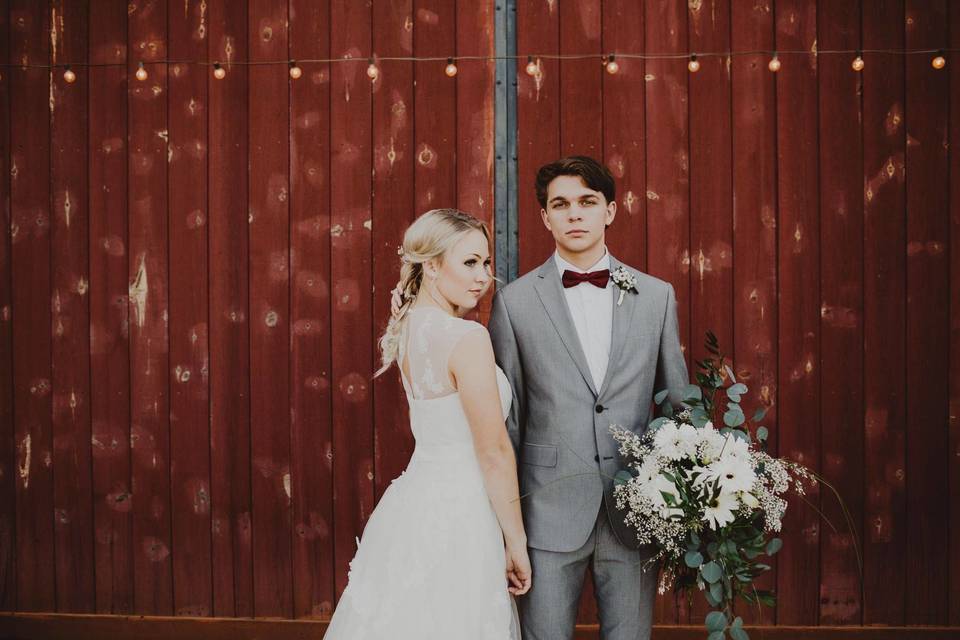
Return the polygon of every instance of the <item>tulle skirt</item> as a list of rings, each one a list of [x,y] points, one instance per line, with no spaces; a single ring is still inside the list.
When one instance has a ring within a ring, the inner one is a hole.
[[[506,586],[504,545],[501,531],[485,490],[472,448],[461,448],[459,456],[449,450],[432,455],[427,448],[418,447],[406,470],[388,486],[368,521],[350,567],[348,583],[335,611],[324,640],[518,640],[520,636],[516,605]]]

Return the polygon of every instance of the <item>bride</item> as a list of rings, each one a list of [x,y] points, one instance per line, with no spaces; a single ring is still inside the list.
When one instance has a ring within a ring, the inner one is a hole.
[[[436,209],[423,214],[404,232],[400,289],[402,304],[380,340],[383,365],[377,376],[397,362],[409,405],[410,424],[417,445],[406,469],[387,488],[368,521],[350,567],[348,581],[326,633],[326,640],[400,639],[517,640],[520,634],[514,597],[530,590],[532,578],[520,508],[515,456],[504,423],[513,395],[504,373],[496,366],[490,338],[484,325],[459,317],[476,306],[490,285],[489,233],[483,222],[453,209]]]

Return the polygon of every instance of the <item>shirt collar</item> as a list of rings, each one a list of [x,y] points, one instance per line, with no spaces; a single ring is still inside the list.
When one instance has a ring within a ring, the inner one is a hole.
[[[610,255],[605,246],[604,254],[596,263],[586,270],[580,269],[562,258],[555,250],[554,257],[559,273],[562,275],[565,270],[570,270],[579,273],[585,273],[599,270],[610,269]]]

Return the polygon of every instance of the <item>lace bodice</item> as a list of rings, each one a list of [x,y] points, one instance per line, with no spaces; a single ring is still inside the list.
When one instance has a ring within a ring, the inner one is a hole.
[[[421,306],[407,311],[406,331],[400,338],[399,360],[408,394],[417,400],[440,398],[458,392],[449,374],[449,358],[455,348],[465,336],[473,332],[487,330],[479,323],[452,316],[437,307]]]

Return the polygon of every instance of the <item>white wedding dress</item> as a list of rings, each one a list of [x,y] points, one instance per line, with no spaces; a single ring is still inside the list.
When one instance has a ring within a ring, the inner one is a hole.
[[[407,311],[407,349],[401,336],[399,362],[406,362],[410,380],[400,372],[410,409],[410,425],[417,444],[406,469],[386,489],[366,525],[350,568],[348,581],[326,633],[325,640],[519,640],[520,632],[515,601],[507,590],[505,550],[502,532],[488,497],[474,449],[470,428],[457,392],[448,376],[448,359],[457,344],[467,333],[486,330],[479,323],[457,318],[429,305]],[[505,419],[513,396],[506,376],[498,367],[496,371],[502,411]]]

